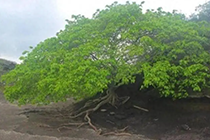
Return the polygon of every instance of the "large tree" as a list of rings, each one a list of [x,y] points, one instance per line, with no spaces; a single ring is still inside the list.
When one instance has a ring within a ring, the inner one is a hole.
[[[65,100],[70,97],[74,97],[80,99],[93,96],[100,92],[105,92],[103,96],[91,102],[96,106],[86,111],[95,111],[102,105],[108,103],[115,105],[120,101],[115,91],[120,85],[135,82],[135,75],[140,74],[143,80],[141,84],[141,88],[147,88],[151,86],[158,89],[162,96],[170,96],[174,98],[185,97],[189,88],[195,91],[201,91],[202,87],[209,85],[208,80],[209,76],[209,53],[202,47],[209,44],[208,39],[204,36],[209,33],[210,28],[208,23],[187,21],[184,15],[173,12],[174,13],[164,12],[160,7],[155,11],[149,10],[145,13],[142,12],[142,4],[130,3],[128,2],[124,5],[116,3],[108,6],[103,10],[97,10],[90,19],[80,15],[74,16],[72,20],[67,20],[68,24],[66,25],[65,30],[59,32],[56,37],[50,38],[40,43],[30,52],[25,52],[21,58],[23,62],[16,66],[17,67],[2,78],[6,83],[5,92],[5,97],[12,102],[17,101],[19,105],[30,103],[34,104],[41,103],[47,103]]]

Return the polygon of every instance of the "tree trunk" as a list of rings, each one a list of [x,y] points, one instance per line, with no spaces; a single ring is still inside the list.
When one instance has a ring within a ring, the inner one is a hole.
[[[114,106],[115,106],[116,102],[116,101],[118,98],[117,93],[115,92],[117,88],[118,87],[111,87],[108,89],[107,90],[106,94],[107,92],[107,99],[110,104]]]

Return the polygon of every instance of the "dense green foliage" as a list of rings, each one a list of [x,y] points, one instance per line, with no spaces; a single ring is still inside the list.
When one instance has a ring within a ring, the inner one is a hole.
[[[209,84],[208,80],[210,76],[209,67],[210,55],[206,49],[209,45],[209,39],[205,36],[210,33],[210,25],[205,22],[195,22],[186,20],[185,16],[175,12],[171,13],[165,12],[160,8],[155,11],[148,10],[145,14],[142,11],[142,5],[127,2],[125,5],[114,3],[103,10],[98,10],[91,19],[85,17],[80,15],[73,16],[73,20],[67,20],[68,24],[66,25],[65,30],[59,32],[56,37],[50,38],[40,43],[30,52],[25,52],[21,59],[24,61],[9,73],[2,77],[6,83],[5,96],[11,102],[18,100],[19,105],[29,103],[48,103],[55,101],[64,100],[69,97],[83,98],[92,96],[99,92],[109,89],[114,89],[123,84],[131,83],[135,82],[135,75],[139,74],[143,75],[143,82],[140,89],[147,88],[151,86],[158,89],[162,96],[170,96],[174,98],[178,98],[187,96],[187,90],[201,91],[202,87],[207,87]]]

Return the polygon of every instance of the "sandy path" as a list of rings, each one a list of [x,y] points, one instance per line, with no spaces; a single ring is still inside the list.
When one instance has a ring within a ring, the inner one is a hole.
[[[51,136],[32,135],[26,133],[22,133],[16,132],[14,130],[22,125],[24,125],[26,124],[28,119],[27,118],[25,115],[19,115],[19,114],[24,108],[28,108],[27,106],[22,108],[19,107],[15,105],[11,104],[6,101],[5,100],[2,93],[0,93],[0,140],[89,140],[87,139],[79,138],[75,138],[61,137],[59,138]]]
[[[81,139],[75,138],[70,138],[64,137],[58,138],[50,136],[44,136],[36,135],[32,135],[21,133],[16,132],[14,131],[10,131],[0,130],[0,139],[3,140],[89,140],[87,139],[83,139],[79,138]]]

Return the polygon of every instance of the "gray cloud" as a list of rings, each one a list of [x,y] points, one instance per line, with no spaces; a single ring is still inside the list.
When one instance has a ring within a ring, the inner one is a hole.
[[[44,40],[55,35],[57,31],[64,27],[64,21],[59,14],[55,3],[51,0],[13,0],[0,0],[0,57],[2,58],[11,59],[16,62],[24,50],[28,50],[29,46],[36,46],[39,42]]]

